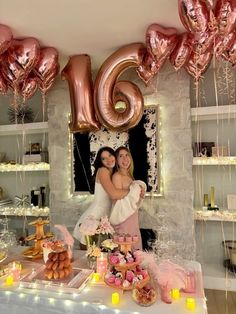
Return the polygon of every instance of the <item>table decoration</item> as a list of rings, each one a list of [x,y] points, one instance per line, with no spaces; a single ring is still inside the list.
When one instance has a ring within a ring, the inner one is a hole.
[[[101,252],[100,256],[97,257],[97,261],[96,268],[97,273],[99,273],[101,277],[105,277],[104,276],[107,271],[108,266],[107,253]]]
[[[118,292],[114,292],[113,294],[112,292],[112,304],[114,305],[118,305],[120,302],[120,296]]]
[[[189,297],[187,298],[186,299],[186,308],[189,310],[195,310],[196,308],[196,302],[194,298],[190,297]]]
[[[36,267],[32,269],[32,271],[28,273],[23,277],[21,278],[20,283],[20,287],[27,288],[31,289],[36,287],[42,290],[58,292],[71,293],[78,293],[92,280],[93,270],[74,267],[73,266],[69,276],[62,278],[58,277],[57,279],[50,279],[45,276],[45,265],[38,266],[38,264],[35,264]]]
[[[104,278],[105,283],[111,287],[120,289],[125,290],[131,290],[136,287],[141,288],[150,280],[149,275],[146,269],[143,269],[140,265],[141,261],[136,253],[137,252],[132,252],[132,244],[134,243],[133,239],[130,241],[126,241],[125,235],[118,236],[117,241],[113,240],[113,241],[118,244],[118,250],[117,248],[108,255],[108,259],[109,269]]]
[[[14,282],[13,277],[12,275],[8,275],[6,278],[6,285],[8,286],[12,286]]]
[[[36,220],[29,223],[29,225],[35,227],[35,233],[28,236],[25,240],[29,242],[34,241],[35,242],[34,246],[28,248],[23,252],[23,256],[27,258],[33,259],[42,258],[43,256],[43,252],[42,243],[45,239],[52,238],[53,234],[50,232],[44,232],[44,225],[47,225],[51,222],[47,219],[43,220],[41,217]]]
[[[180,290],[176,288],[175,288],[171,290],[171,295],[172,299],[177,300],[180,298]]]
[[[150,306],[156,302],[157,298],[157,292],[149,283],[142,288],[137,288],[133,289],[132,293],[132,297],[134,301],[138,304],[142,306]]]

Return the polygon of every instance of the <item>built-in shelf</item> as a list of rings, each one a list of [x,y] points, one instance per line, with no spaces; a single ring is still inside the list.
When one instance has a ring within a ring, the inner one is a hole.
[[[24,165],[22,164],[14,164],[0,163],[0,172],[7,172],[26,171],[48,171],[50,170],[50,166],[48,163],[42,162],[38,162],[40,163],[29,163]]]
[[[20,207],[0,207],[0,215],[13,216],[48,216],[50,211],[48,207],[41,208],[35,207],[22,208]]]
[[[236,105],[225,105],[223,106],[211,106],[205,107],[191,108],[191,111],[192,121],[197,122],[197,121],[206,120],[228,119],[231,119],[236,118]]]
[[[234,212],[225,210],[211,211],[208,210],[204,211],[198,210],[194,210],[194,219],[200,221],[222,221],[229,222],[236,221],[236,211]]]
[[[236,156],[228,156],[226,157],[193,157],[193,165],[213,166],[218,165],[236,165]]]
[[[223,265],[223,261],[221,266],[221,264],[206,264],[202,263],[203,278],[204,284],[204,288],[206,289],[227,290],[232,291],[236,291],[236,274],[229,272]]]
[[[0,136],[11,135],[21,134],[24,132],[27,134],[35,134],[44,133],[48,131],[48,122],[36,122],[34,123],[16,124],[4,125],[0,125]]]

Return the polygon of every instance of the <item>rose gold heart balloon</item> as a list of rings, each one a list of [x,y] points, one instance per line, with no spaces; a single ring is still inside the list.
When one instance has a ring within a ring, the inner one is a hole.
[[[234,0],[218,0],[216,4],[215,11],[215,16],[218,22],[219,30],[220,35],[228,34],[234,30],[236,25],[236,1]]]
[[[146,52],[142,61],[142,63],[138,66],[136,70],[138,75],[145,84],[147,85],[158,72],[159,69],[157,67],[156,62],[153,57],[149,52]]]
[[[6,82],[0,72],[0,93],[4,95],[6,95],[8,90],[8,87],[7,82]]]
[[[52,47],[45,47],[40,50],[40,55],[39,60],[35,67],[33,71],[40,81],[40,89],[45,93],[48,91],[54,82],[58,73],[59,73],[58,53],[56,49]]]
[[[193,52],[191,55],[189,60],[186,66],[185,67],[188,73],[194,77],[197,82],[206,70],[209,65],[210,62],[212,57],[212,53],[210,52],[205,53],[201,55],[197,54]]]
[[[205,1],[203,0],[178,0],[179,14],[181,20],[184,26],[188,31],[193,33],[198,32],[205,32],[208,26],[209,18],[209,10]]]
[[[217,57],[221,56],[224,52],[224,51],[229,50],[234,41],[236,35],[235,32],[232,32],[226,35],[221,35],[217,36],[215,42],[214,51]]]
[[[198,54],[203,54],[206,52],[211,50],[214,43],[215,36],[216,36],[215,32],[211,32],[207,30],[207,31],[200,33],[198,33],[194,34],[194,38],[192,42],[193,44],[193,50]]]
[[[183,33],[183,34],[179,36],[179,39],[176,46],[170,56],[170,62],[176,70],[178,70],[182,68],[188,61],[191,53],[192,51],[191,42],[191,38],[189,33]]]
[[[21,94],[24,100],[25,101],[30,98],[34,95],[38,87],[38,82],[36,78],[32,78],[30,77],[26,79],[25,80],[22,84],[21,89]]]
[[[236,64],[236,37],[235,35],[233,42],[232,42],[230,47],[224,51],[221,55],[225,60],[231,62],[234,67]]]
[[[12,34],[11,29],[7,26],[0,24],[0,54],[4,53],[9,47],[11,43],[13,35]]]
[[[11,87],[15,90],[19,89],[18,88],[19,83],[23,81],[27,76],[27,75],[24,69],[18,65],[18,64],[11,55],[8,54],[8,51],[2,55],[3,57],[4,62],[2,62],[2,73],[5,79],[8,83],[10,87]]]
[[[154,59],[158,62],[160,61],[161,64],[166,60],[173,50],[177,42],[177,32],[175,28],[165,28],[158,24],[151,24],[148,28],[146,32],[146,41],[147,49],[152,55]]]
[[[25,70],[26,74],[28,75],[34,67],[38,61],[39,58],[40,46],[38,42],[35,38],[27,38],[20,40],[14,39],[9,49],[8,48],[8,53],[11,57],[17,64],[18,65]]]

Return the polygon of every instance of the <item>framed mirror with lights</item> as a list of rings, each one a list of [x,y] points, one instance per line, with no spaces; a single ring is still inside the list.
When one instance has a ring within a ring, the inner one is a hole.
[[[159,138],[160,124],[159,109],[159,105],[152,105],[150,106],[145,106],[144,113],[141,120],[137,126],[125,132],[116,132],[108,130],[104,128],[96,132],[92,132],[84,134],[76,133],[73,136],[73,189],[73,194],[82,193],[89,193],[93,194],[93,174],[94,170],[93,165],[97,151],[103,146],[111,146],[114,150],[121,146],[125,146],[128,147],[132,155],[134,163],[134,179],[144,181],[147,185],[147,195],[158,196],[162,196],[161,178],[161,174]],[[122,110],[121,106],[118,110]]]

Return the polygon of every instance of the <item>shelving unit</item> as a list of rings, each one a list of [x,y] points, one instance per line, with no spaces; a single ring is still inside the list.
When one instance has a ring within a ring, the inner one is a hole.
[[[7,156],[7,160],[14,160],[18,162],[14,163],[8,163],[4,162],[0,163],[0,171],[1,175],[0,180],[0,185],[8,197],[13,200],[16,195],[30,195],[30,191],[34,186],[38,187],[42,185],[48,185],[49,179],[49,174],[50,167],[49,163],[43,162],[34,162],[22,164],[22,157],[26,150],[27,146],[33,143],[42,143],[43,148],[47,150],[48,136],[48,122],[36,122],[34,123],[20,124],[0,125],[1,152],[5,152]],[[49,214],[49,207],[40,208],[32,207],[24,208],[11,206],[12,207],[0,207],[0,215],[15,216],[37,216],[41,215],[46,216]]]
[[[236,291],[236,276],[230,272],[223,266],[224,256],[222,241],[233,239],[234,231],[234,223],[236,220],[236,211],[227,211],[227,202],[226,198],[227,194],[236,194],[235,188],[236,182],[236,154],[235,135],[231,132],[236,125],[236,105],[227,105],[225,106],[217,106],[194,108],[191,109],[193,136],[193,142],[197,142],[195,138],[200,138],[199,142],[215,142],[215,145],[226,146],[230,145],[230,156],[222,157],[193,157],[193,180],[195,184],[195,201],[194,205],[196,208],[194,212],[197,252],[197,257],[202,266],[203,271],[204,287],[208,289],[212,289]],[[209,194],[211,185],[215,187],[216,203],[220,209],[219,211],[202,211],[203,201],[203,194],[201,199],[200,194],[208,193]],[[200,193],[198,189],[202,189]],[[218,138],[218,143],[215,139]]]

